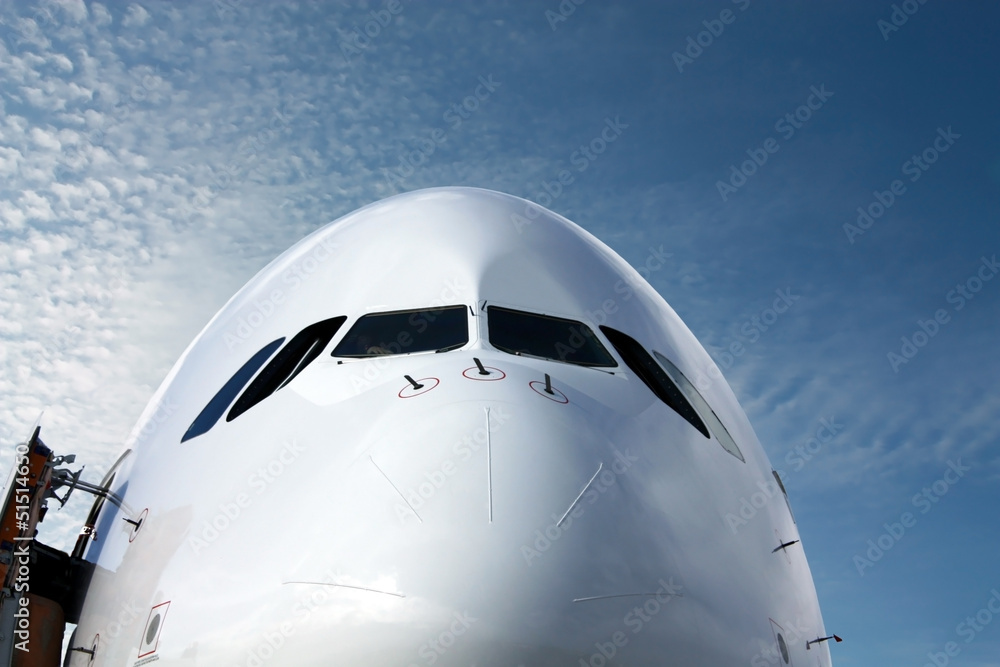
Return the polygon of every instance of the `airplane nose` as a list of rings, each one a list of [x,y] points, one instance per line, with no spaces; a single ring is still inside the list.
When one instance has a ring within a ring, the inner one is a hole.
[[[524,381],[515,389],[531,400],[508,401],[503,393],[401,412],[373,429],[336,496],[363,499],[353,510],[334,509],[335,520],[323,522],[338,533],[326,553],[336,564],[321,581],[316,574],[320,559],[306,558],[288,579],[297,596],[324,598],[304,620],[301,638],[313,635],[338,646],[337,657],[352,656],[345,664],[464,665],[617,665],[616,655],[631,641],[636,656],[654,645],[654,633],[640,633],[655,615],[665,622],[683,589],[668,555],[650,552],[651,541],[625,517],[623,506],[637,502],[628,477],[640,460],[630,449],[610,442],[595,422],[594,410],[584,411],[565,401],[565,394],[537,392]]]

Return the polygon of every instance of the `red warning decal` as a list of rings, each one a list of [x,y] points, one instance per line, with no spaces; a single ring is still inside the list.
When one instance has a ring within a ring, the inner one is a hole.
[[[140,646],[138,655],[139,659],[150,655],[156,652],[160,636],[170,601],[168,601],[152,607],[140,641]]]

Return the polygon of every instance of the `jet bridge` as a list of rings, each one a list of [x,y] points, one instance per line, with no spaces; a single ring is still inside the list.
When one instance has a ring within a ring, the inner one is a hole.
[[[55,499],[63,506],[73,491],[79,489],[121,506],[121,500],[104,485],[95,485],[80,480],[82,468],[74,472],[62,466],[74,463],[75,455],[58,456],[40,439],[40,427],[36,424],[28,441],[16,445],[13,464],[4,486],[0,519],[0,577],[3,583],[0,592],[0,667],[58,667],[61,663],[61,654],[66,623],[78,623],[83,600],[95,566],[82,558],[83,549],[94,529],[90,519],[84,527],[72,555],[37,541],[38,526],[44,519],[50,500]],[[62,488],[62,496],[55,493]]]

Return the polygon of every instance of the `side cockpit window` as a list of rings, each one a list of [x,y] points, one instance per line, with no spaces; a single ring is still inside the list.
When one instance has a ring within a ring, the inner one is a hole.
[[[265,346],[250,358],[224,385],[209,402],[192,423],[181,439],[181,443],[209,431],[223,415],[228,407],[261,366],[265,363],[284,341],[284,338],[279,338]]]
[[[296,335],[289,342],[260,373],[236,402],[225,419],[230,422],[286,385],[311,362],[317,358],[346,320],[345,316],[339,316],[309,326]]]
[[[617,363],[590,328],[582,322],[562,318],[493,306],[488,306],[487,311],[490,344],[497,349],[512,354],[529,356],[594,367],[615,367]]]
[[[738,446],[724,425],[711,407],[698,390],[676,366],[662,354],[654,350],[653,354],[707,424],[709,428],[725,450],[742,461],[745,460]]]
[[[782,492],[786,502],[786,505],[788,509],[793,522],[796,523],[795,517],[791,507],[789,498],[786,490],[782,480],[778,472],[772,469],[772,473],[778,486]]]
[[[601,330],[608,338],[626,364],[647,386],[657,397],[687,421],[707,438],[711,436],[704,422],[680,389],[664,370],[639,342],[624,333],[606,326],[601,326]]]
[[[438,308],[374,313],[360,317],[333,351],[332,357],[364,358],[432,351],[441,352],[462,347],[469,342],[469,328],[466,305],[458,305]]]
[[[346,320],[343,315],[310,325],[298,333],[282,348],[285,338],[280,338],[268,344],[256,353],[227,381],[195,419],[182,437],[181,443],[203,434],[212,429],[229,407],[233,406],[226,417],[226,422],[231,421],[287,384],[320,355]]]
[[[741,461],[745,459],[735,441],[709,404],[679,368],[662,354],[654,350],[651,355],[640,343],[626,334],[602,325],[601,330],[608,338],[631,370],[636,373],[655,395],[680,415],[707,438],[714,435],[724,449]]]

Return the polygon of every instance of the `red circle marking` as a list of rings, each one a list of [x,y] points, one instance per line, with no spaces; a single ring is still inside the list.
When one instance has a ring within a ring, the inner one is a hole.
[[[529,381],[529,386],[538,394],[548,399],[561,404],[567,404],[569,401],[568,397],[555,387],[551,387],[552,395],[545,391],[545,381]]]
[[[482,375],[478,368],[479,367],[472,367],[463,371],[463,376],[470,380],[485,381],[495,381],[504,379],[506,375],[503,371],[497,368],[488,366],[483,366],[486,370],[490,371],[490,375]]]
[[[420,388],[416,389],[410,384],[405,385],[398,393],[398,397],[403,399],[417,396],[428,392],[436,387],[440,382],[439,378],[429,377],[417,379],[417,383],[424,385]]]

